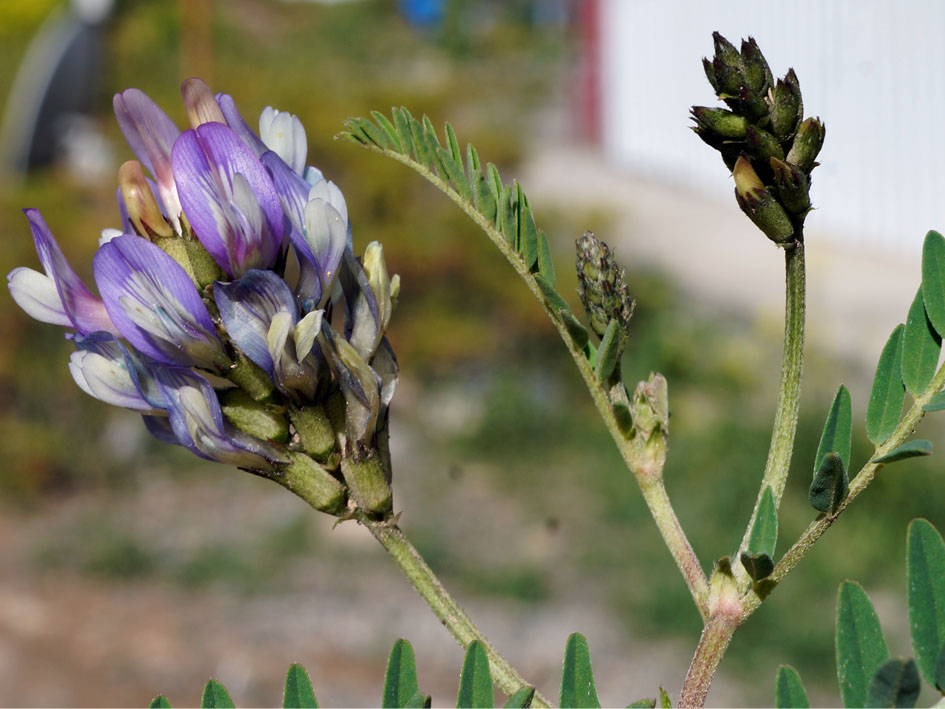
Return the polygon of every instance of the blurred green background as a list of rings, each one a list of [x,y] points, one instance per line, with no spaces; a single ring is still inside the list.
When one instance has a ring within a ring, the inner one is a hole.
[[[195,73],[234,98],[249,122],[267,104],[298,114],[308,132],[309,160],[345,191],[358,251],[370,240],[382,240],[390,269],[404,284],[390,334],[403,371],[392,423],[396,501],[405,529],[462,604],[481,612],[502,651],[549,696],[557,696],[556,671],[569,631],[587,633],[605,705],[656,695],[657,682],[677,691],[700,629],[698,616],[563,347],[538,306],[489,243],[453,205],[400,165],[333,138],[345,118],[398,104],[452,125],[510,180],[545,139],[561,140],[580,48],[575,27],[537,23],[531,2],[452,2],[441,29],[418,30],[406,23],[392,0],[327,4],[257,0],[166,2],[124,0],[107,26],[107,56],[95,124],[115,147],[115,166],[131,157],[110,114],[110,96],[131,85],[143,89],[183,125],[178,83]],[[141,705],[162,691],[176,704],[192,704],[209,674],[226,682],[238,704],[273,704],[290,661],[305,663],[323,705],[368,705],[379,698],[386,651],[399,635],[410,638],[419,652],[421,686],[449,704],[462,653],[424,612],[395,568],[350,522],[336,529],[275,486],[151,442],[135,415],[110,409],[79,392],[66,369],[70,348],[58,328],[32,322],[8,298],[0,299],[0,569],[0,704]],[[630,269],[627,276],[638,305],[624,371],[629,385],[657,369],[669,379],[673,421],[667,476],[670,495],[704,566],[736,547],[753,502],[767,447],[780,359],[779,326],[688,301],[665,275]],[[890,467],[737,636],[712,703],[770,704],[777,664],[798,666],[816,702],[836,704],[832,637],[836,587],[846,577],[863,581],[877,605],[894,653],[908,654],[903,554],[906,521],[923,515],[945,530],[940,464],[934,459]],[[39,207],[75,268],[90,281],[90,260],[101,228],[118,224],[114,178],[82,175],[58,164],[0,189],[1,268],[38,265],[21,207]],[[781,518],[780,551],[813,519],[805,496],[823,416],[839,381],[852,385],[856,412],[866,403],[872,362],[838,362],[812,351],[808,363],[797,452]],[[561,291],[576,306],[572,240],[588,227],[613,243],[632,242],[634,234],[609,234],[609,214],[535,202],[537,218],[552,240]],[[62,4],[51,0],[4,0],[0,5],[0,96],[7,96],[19,58],[43,19]],[[854,461],[864,461],[869,451],[861,425],[854,435]],[[942,425],[933,419],[919,433],[938,442]],[[450,648],[439,657],[423,648]]]

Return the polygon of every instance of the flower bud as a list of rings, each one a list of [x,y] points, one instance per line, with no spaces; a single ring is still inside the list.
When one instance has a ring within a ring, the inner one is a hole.
[[[745,118],[725,109],[694,106],[691,110],[692,116],[700,130],[696,130],[701,135],[703,131],[710,131],[717,136],[732,140],[745,139],[748,123]]]
[[[778,139],[785,140],[794,134],[803,116],[803,104],[798,79],[793,69],[789,69],[784,79],[779,79],[776,85],[769,93],[768,99],[770,106],[769,114],[771,130]]]
[[[809,174],[816,165],[815,160],[821,149],[825,136],[825,125],[817,118],[808,118],[801,123],[787,156],[786,161],[796,166],[804,172]]]
[[[576,264],[579,283],[579,294],[586,311],[590,327],[599,337],[603,337],[612,318],[616,320],[621,338],[626,340],[634,305],[624,278],[624,270],[618,266],[609,247],[591,232],[586,232],[577,241],[577,260]]]
[[[754,38],[750,37],[742,41],[741,48],[741,63],[746,86],[751,92],[762,95],[766,94],[773,82],[773,78],[768,64],[760,50]]]
[[[192,127],[196,129],[200,125],[211,122],[226,124],[226,120],[212,90],[204,81],[198,78],[191,78],[184,81],[181,86],[181,91],[188,119]]]
[[[127,161],[120,166],[118,173],[118,180],[121,193],[129,218],[137,233],[146,238],[152,239],[156,237],[170,237],[174,235],[173,230],[164,218],[144,174],[140,163],[136,161]]]
[[[316,404],[290,410],[290,416],[304,451],[320,462],[327,462],[335,450],[336,437],[330,421],[323,405]]]
[[[770,158],[784,159],[784,152],[778,140],[770,133],[757,127],[752,125],[747,127],[746,134],[746,140],[751,156],[760,160],[755,164],[767,165]]]
[[[797,214],[804,214],[809,210],[811,205],[809,193],[809,181],[805,173],[795,166],[773,157],[771,157],[770,164],[774,175],[774,179],[780,201],[788,211]]]
[[[323,467],[304,454],[289,452],[288,456],[292,462],[279,473],[271,478],[306,501],[316,509],[334,515],[340,515],[346,507],[345,487]]]
[[[794,233],[794,227],[788,214],[767,190],[748,160],[743,156],[737,160],[733,170],[736,198],[741,209],[769,239],[780,245],[788,243]]]

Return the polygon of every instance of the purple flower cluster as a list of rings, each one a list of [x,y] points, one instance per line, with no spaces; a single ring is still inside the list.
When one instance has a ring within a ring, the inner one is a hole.
[[[190,128],[182,132],[150,98],[135,88],[114,96],[114,110],[124,136],[137,157],[119,169],[120,229],[105,229],[92,263],[99,299],[74,272],[37,209],[25,209],[44,274],[21,266],[7,275],[12,298],[34,319],[67,327],[76,349],[68,366],[78,386],[94,398],[142,413],[148,430],[160,440],[180,444],[201,457],[272,475],[285,471],[305,457],[304,469],[321,471],[338,481],[338,489],[358,487],[345,473],[345,460],[381,459],[387,466],[386,415],[397,377],[396,360],[385,335],[400,280],[388,276],[380,244],[371,242],[361,259],[354,256],[346,204],[339,188],[306,163],[306,132],[296,117],[267,107],[260,116],[258,135],[246,124],[229,95],[213,94],[204,82],[192,78],[181,86]]]

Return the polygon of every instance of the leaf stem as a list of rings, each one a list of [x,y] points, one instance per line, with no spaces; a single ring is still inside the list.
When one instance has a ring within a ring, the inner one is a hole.
[[[786,290],[785,305],[784,347],[777,405],[768,456],[756,503],[739,549],[739,553],[747,549],[751,532],[754,525],[765,488],[771,487],[777,509],[783,494],[789,470],[798,418],[804,350],[806,273],[803,235],[801,231],[801,236],[790,246],[785,249]],[[747,573],[739,564],[733,569],[740,584],[748,583]]]
[[[876,447],[872,456],[851,481],[847,495],[832,516],[820,514],[808,527],[778,562],[769,578],[772,583],[778,583],[795,567],[800,560],[836,520],[839,516],[872,481],[878,470],[885,464],[872,461],[889,453],[904,443],[914,431],[925,414],[923,408],[945,385],[945,363],[939,369],[926,391],[915,398],[913,404],[902,419],[893,434],[884,442]],[[743,618],[747,618],[762,602],[756,594],[751,594],[745,600]]]
[[[501,690],[510,696],[519,690],[530,686],[486,638],[447,591],[413,545],[408,540],[401,529],[393,521],[378,521],[356,511],[355,516],[358,521],[369,529],[372,534],[391,556],[423,599],[462,647],[467,648],[474,639],[481,642],[489,659],[490,670],[493,681]],[[531,706],[538,707],[550,707],[549,701],[536,691]]]
[[[620,428],[609,400],[584,353],[576,347],[560,318],[553,310],[531,272],[494,224],[482,214],[444,179],[411,157],[390,149],[355,140],[359,145],[393,159],[415,170],[450,198],[481,228],[509,262],[545,310],[568,349],[590,392],[594,402],[627,466],[637,480],[651,514],[690,591],[696,606],[704,621],[708,618],[708,585],[704,571],[676,516],[662,480],[662,467],[656,470],[639,440],[627,438]]]

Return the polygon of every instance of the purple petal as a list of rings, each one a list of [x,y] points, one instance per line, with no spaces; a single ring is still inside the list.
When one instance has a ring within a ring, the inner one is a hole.
[[[181,266],[161,249],[145,239],[131,235],[122,235],[101,246],[93,261],[93,271],[108,312],[120,333],[140,351],[163,363],[173,365],[226,367],[229,363],[209,314],[194,285]]]
[[[38,210],[28,208],[25,213],[29,221],[37,253],[48,280],[45,284],[40,282],[41,275],[29,269],[16,269],[8,275],[11,294],[19,305],[30,315],[41,321],[75,328],[79,333],[85,334],[100,330],[118,334],[101,300],[91,293],[69,264]],[[53,297],[53,288],[58,298],[58,304]]]
[[[273,151],[267,151],[259,158],[267,170],[273,182],[285,215],[288,219],[293,230],[297,230],[300,237],[304,226],[304,216],[305,206],[309,198],[309,193],[312,188],[306,181],[297,174]]]
[[[217,94],[216,99],[226,119],[227,124],[253,152],[257,157],[261,157],[268,149],[267,147],[245,121],[239,112],[232,97],[226,94]]]
[[[71,354],[69,367],[75,381],[80,388],[93,397],[110,404],[134,410],[156,413],[164,409],[164,403],[154,386],[153,378],[142,360],[134,355],[111,334],[102,332],[85,337],[75,337],[77,351]]]
[[[268,342],[268,335],[273,318],[280,312],[288,313],[293,327],[298,322],[298,312],[294,297],[286,283],[272,271],[250,270],[239,280],[229,283],[215,282],[213,287],[215,300],[225,327],[230,337],[249,359],[266,371],[272,377],[274,373],[274,363]]]
[[[180,132],[171,119],[145,94],[137,89],[131,88],[113,97],[113,106],[120,127],[127,141],[140,162],[146,167],[157,180],[161,201],[173,227],[180,233],[179,217],[181,206],[171,167],[171,155],[172,147]]]
[[[216,123],[208,123],[180,135],[172,150],[172,163],[184,211],[197,237],[215,260],[231,278],[239,277],[250,268],[268,268],[278,255],[282,244],[284,219],[281,205],[271,179],[262,164],[229,127]]]
[[[216,395],[209,382],[191,370],[184,368],[161,368],[156,373],[157,384],[168,405],[169,422],[178,442],[202,458],[232,464],[240,467],[261,470],[272,470],[276,462],[287,462],[275,446],[238,431],[224,421]]]

